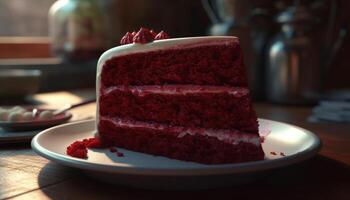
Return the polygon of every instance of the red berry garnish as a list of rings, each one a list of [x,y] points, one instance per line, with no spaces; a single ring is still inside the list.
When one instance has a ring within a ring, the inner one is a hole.
[[[152,33],[153,38],[155,38],[157,34],[158,33],[153,30],[150,30],[151,35]]]
[[[152,42],[154,39],[150,31],[151,30],[149,30],[145,28],[140,28],[140,29],[133,38],[133,42],[138,43],[144,44],[150,42]]]
[[[132,33],[128,32],[122,37],[121,41],[120,39],[120,44],[123,45],[133,43],[133,37]]]
[[[170,38],[168,34],[166,32],[162,31],[160,32],[156,35],[154,39],[157,40],[167,39]]]
[[[134,30],[131,34],[133,38],[136,34],[136,33]]]

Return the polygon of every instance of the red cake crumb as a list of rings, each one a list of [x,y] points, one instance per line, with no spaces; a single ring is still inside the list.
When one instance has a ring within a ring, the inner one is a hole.
[[[119,152],[118,151],[116,147],[110,146],[113,144],[106,142],[101,142],[99,138],[87,138],[89,139],[84,139],[80,141],[76,141],[67,147],[66,153],[71,156],[73,157],[86,159],[87,158],[88,158],[87,152],[88,153],[87,149],[90,148],[109,148],[110,151],[117,154],[118,157],[123,157],[124,155],[123,153]]]
[[[281,157],[282,156],[287,156],[282,152],[280,152]]]
[[[84,141],[87,148],[101,148],[105,145],[102,145],[101,141],[97,138],[88,138],[90,139],[86,139],[82,140]]]
[[[162,31],[160,32],[156,35],[154,39],[157,40],[167,39],[170,38],[168,34],[166,32]]]
[[[80,158],[87,158],[87,148],[85,142],[81,141],[76,141],[67,147],[66,153],[71,156],[73,157]]]
[[[87,152],[88,152],[87,149],[90,148],[106,148],[110,146],[110,144],[105,142],[103,143],[97,138],[87,138],[89,139],[84,139],[81,141],[76,141],[67,147],[67,152],[66,150],[67,155],[69,155],[73,157],[82,158],[86,158],[88,157]]]
[[[271,155],[277,155],[277,153],[275,152],[270,152]]]
[[[110,152],[114,152],[112,153],[117,152],[118,152],[117,148],[115,147],[111,147],[109,148]]]
[[[140,29],[133,38],[133,42],[138,43],[144,44],[145,43],[151,42],[154,40],[154,36],[153,38],[151,31],[145,28],[140,28]]]
[[[120,44],[123,45],[133,43],[133,37],[135,37],[131,34],[133,33],[127,32],[122,38],[120,41]]]

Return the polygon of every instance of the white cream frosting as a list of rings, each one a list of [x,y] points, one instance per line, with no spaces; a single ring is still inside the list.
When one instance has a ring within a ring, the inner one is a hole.
[[[161,40],[157,40],[149,43],[143,44],[134,44],[136,43],[131,44],[123,45],[112,48],[103,53],[100,57],[97,65],[96,86],[97,103],[96,118],[96,128],[99,121],[99,100],[101,81],[101,74],[103,67],[104,63],[111,58],[125,55],[133,53],[139,53],[144,52],[155,51],[165,49],[169,49],[167,48],[174,49],[181,48],[181,49],[194,47],[199,46],[218,44],[224,45],[224,44],[228,45],[233,43],[238,42],[238,38],[231,36],[205,36],[203,37],[194,37],[178,38]]]
[[[241,142],[249,143],[253,144],[257,146],[260,145],[260,136],[257,134],[244,133],[233,130],[212,129],[198,128],[188,128],[177,126],[169,126],[164,124],[154,123],[148,123],[139,121],[135,121],[123,120],[119,118],[113,118],[113,119],[106,117],[102,117],[102,119],[107,120],[111,122],[116,126],[125,127],[123,126],[134,128],[145,128],[157,130],[163,130],[170,129],[174,130],[179,133],[176,137],[181,138],[187,135],[198,135],[212,137],[217,138],[218,140],[226,142],[232,144],[237,144]]]
[[[129,87],[121,86],[113,86],[106,88],[103,94],[108,94],[116,90],[128,90],[132,92],[133,94],[137,94],[139,96],[144,96],[144,95],[149,93],[156,94],[162,94],[173,95],[182,94],[187,95],[185,94],[206,93],[212,94],[219,93],[226,93],[232,95],[239,96],[243,96],[247,94],[249,89],[240,87],[217,86],[210,86],[188,85],[165,85],[161,86],[157,85],[148,85],[146,86],[127,86]]]

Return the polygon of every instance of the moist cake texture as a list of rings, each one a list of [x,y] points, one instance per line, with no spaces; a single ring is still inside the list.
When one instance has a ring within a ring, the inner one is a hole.
[[[144,44],[128,44],[113,48],[104,53],[99,60],[97,74],[97,125],[98,135],[101,140],[120,147],[135,151],[182,160],[210,164],[234,163],[260,160],[265,157],[261,147],[257,119],[251,103],[243,61],[243,56],[237,37],[194,37],[191,38],[165,39]]]
[[[103,116],[155,122],[178,126],[211,128],[224,129],[236,129],[244,131],[257,132],[258,128],[256,123],[255,114],[249,101],[248,89],[243,88],[212,86],[176,85],[169,85],[165,86],[142,86],[120,87],[111,87],[107,90],[102,91],[100,101],[100,114]]]
[[[244,69],[242,66],[242,53],[237,42],[231,45],[224,46],[220,45],[206,45],[191,47],[185,47],[181,50],[175,46],[171,49],[136,53],[132,55],[124,55],[112,58],[107,60],[103,68],[102,79],[103,86],[126,85],[153,85],[176,84],[216,85],[225,85],[240,86],[247,87],[247,82]],[[118,78],[114,77],[117,73]],[[232,52],[238,52],[233,55]]]

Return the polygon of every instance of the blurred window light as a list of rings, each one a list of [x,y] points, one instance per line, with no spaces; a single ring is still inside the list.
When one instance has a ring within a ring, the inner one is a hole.
[[[50,6],[56,1],[54,0],[0,0],[0,36],[48,36],[48,17],[47,17]]]

